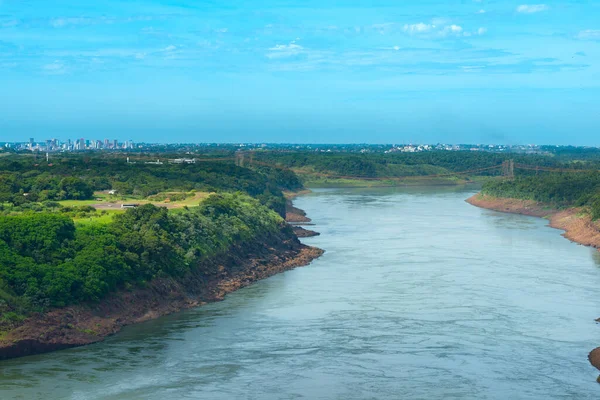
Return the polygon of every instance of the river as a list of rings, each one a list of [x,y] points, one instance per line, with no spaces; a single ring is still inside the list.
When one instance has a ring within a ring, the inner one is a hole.
[[[593,320],[600,315],[600,253],[562,239],[559,231],[547,227],[545,220],[478,209],[464,202],[474,191],[460,188],[412,188],[404,189],[322,189],[296,199],[296,206],[305,209],[322,235],[304,241],[328,251],[309,266],[278,275],[227,296],[224,301],[130,327],[100,344],[0,363],[0,399],[435,399],[599,399],[600,386],[594,382],[599,372],[589,365],[586,354],[600,343],[600,328]]]

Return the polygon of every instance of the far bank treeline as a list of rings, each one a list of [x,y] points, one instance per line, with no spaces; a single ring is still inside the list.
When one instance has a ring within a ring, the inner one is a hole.
[[[423,176],[439,174],[449,174],[474,170],[472,174],[461,175],[468,178],[472,176],[493,176],[498,175],[498,170],[480,171],[475,170],[502,165],[503,161],[512,160],[516,163],[528,165],[555,168],[596,169],[600,168],[600,151],[588,152],[583,152],[579,149],[565,149],[559,154],[535,154],[497,153],[477,151],[431,151],[412,153],[397,152],[393,153],[356,153],[291,151],[279,152],[274,151],[257,153],[254,158],[267,163],[293,169],[300,172],[307,173],[314,172],[342,176],[361,178],[379,178]],[[531,172],[524,172],[527,176]]]
[[[584,207],[588,209],[593,219],[600,219],[600,171],[591,172],[570,172],[542,173],[538,175],[518,176],[511,180],[499,180],[486,182],[482,189],[482,194],[498,197],[522,199],[545,203],[559,208],[564,207]]]

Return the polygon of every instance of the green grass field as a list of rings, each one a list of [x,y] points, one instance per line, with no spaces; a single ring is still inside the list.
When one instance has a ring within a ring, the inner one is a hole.
[[[59,201],[60,206],[71,207],[90,206],[107,203],[113,203],[115,208],[119,208],[124,203],[149,204],[149,203],[157,205],[166,206],[169,208],[181,208],[186,206],[191,207],[199,205],[201,201],[208,197],[211,193],[203,192],[195,192],[185,199],[171,202],[172,201],[152,201],[145,199],[136,198],[129,196],[112,196],[105,194],[107,193],[95,192],[93,200],[69,200]],[[179,192],[165,192],[168,193],[181,193]]]
[[[94,199],[95,200],[65,200],[57,202],[62,206],[65,207],[74,207],[85,206],[89,206],[100,203],[99,201]]]
[[[104,210],[107,212],[103,214],[99,213],[96,215],[89,217],[77,218],[73,218],[73,220],[77,226],[84,226],[93,224],[97,224],[104,225],[110,223],[113,219],[115,215],[120,214],[126,211],[121,209],[117,209],[115,210]]]

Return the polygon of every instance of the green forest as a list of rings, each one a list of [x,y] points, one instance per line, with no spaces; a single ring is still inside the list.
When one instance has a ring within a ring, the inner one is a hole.
[[[13,156],[0,159],[0,210],[6,213],[30,210],[39,211],[56,207],[56,201],[93,199],[95,191],[115,190],[121,195],[142,199],[168,191],[188,192],[192,190],[210,192],[232,192],[239,191],[258,198],[262,203],[276,210],[280,215],[284,215],[285,203],[281,190],[297,190],[303,186],[294,173],[285,169],[263,166],[257,169],[239,167],[230,161],[213,161],[194,164],[167,164],[159,165],[147,164],[148,159],[127,163],[125,157],[65,155],[54,163],[37,162],[30,156]]]
[[[516,163],[544,167],[577,169],[600,168],[600,156],[597,152],[592,155],[585,153],[584,159],[580,159],[580,153],[565,153],[560,156],[548,155],[459,151],[432,151],[412,153],[367,153],[363,154],[326,152],[273,152],[256,153],[256,159],[271,164],[294,169],[298,174],[322,173],[334,176],[364,178],[391,178],[446,174],[482,169],[501,165],[503,161],[512,160]],[[498,175],[498,170],[472,172],[466,177]]]
[[[594,220],[600,218],[600,172],[565,172],[563,173],[543,173],[538,175],[518,176],[511,180],[496,180],[487,182],[483,185],[482,193],[490,196],[499,197],[515,198],[547,203],[557,207],[570,207],[575,206],[588,208]]]
[[[286,201],[283,192],[303,188],[298,178],[291,170],[266,166],[247,168],[237,166],[230,160],[214,160],[192,164],[147,164],[152,158],[139,158],[131,162],[113,155],[65,155],[51,162],[40,162],[30,155],[3,157],[0,161],[0,331],[17,323],[31,312],[85,302],[97,302],[111,292],[145,285],[158,277],[179,277],[196,268],[209,268],[203,261],[229,250],[234,246],[244,245],[281,231],[293,238],[293,233],[284,222]],[[91,206],[99,193],[114,190],[126,198],[153,201],[190,199],[189,204],[173,210],[148,204],[131,209],[98,210]],[[192,205],[196,191],[207,194]]]
[[[315,172],[362,178],[399,177],[451,173],[497,166],[510,158],[520,165],[566,169],[571,172],[555,173],[519,170],[514,179],[488,179],[483,186],[483,193],[494,196],[535,200],[561,207],[578,206],[587,207],[595,218],[600,218],[600,172],[589,172],[600,167],[600,159],[597,153],[564,152],[555,156],[439,151],[418,153],[370,154],[299,151],[258,151],[244,167],[235,165],[229,153],[193,164],[150,164],[154,156],[138,156],[129,163],[123,155],[105,154],[65,154],[48,163],[29,155],[11,155],[0,158],[0,321],[0,326],[13,323],[31,312],[85,302],[97,302],[113,291],[142,286],[158,277],[177,277],[203,265],[203,261],[235,246],[283,230],[292,235],[284,221],[286,202],[283,192],[299,190],[304,186],[297,173]],[[120,209],[110,215],[91,206],[99,194],[113,189],[128,199],[142,199],[146,201],[195,200],[196,190],[206,194],[206,198],[174,210],[149,204],[125,211]]]
[[[38,310],[82,302],[98,301],[112,291],[132,285],[141,285],[158,277],[183,275],[191,269],[200,267],[205,259],[228,250],[233,245],[250,241],[262,235],[268,235],[287,228],[279,215],[250,196],[239,193],[212,194],[199,206],[175,212],[151,205],[145,205],[116,216],[111,223],[77,227],[69,217],[56,213],[25,213],[20,215],[0,216],[0,304],[14,313],[20,314],[32,310]]]

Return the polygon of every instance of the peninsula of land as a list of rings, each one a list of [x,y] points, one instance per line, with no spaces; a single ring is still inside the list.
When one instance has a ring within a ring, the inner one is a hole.
[[[185,309],[220,300],[227,294],[273,275],[301,266],[307,265],[323,254],[324,250],[302,244],[289,224],[282,223],[279,229],[261,232],[251,239],[233,244],[226,250],[202,260],[200,264],[180,276],[167,276],[151,280],[146,286],[119,290],[98,301],[53,308],[44,312],[33,313],[26,319],[16,324],[0,337],[0,360],[42,353],[90,344],[101,341],[106,337],[117,333],[125,326],[153,319]],[[293,212],[305,215],[302,210],[293,207]]]

